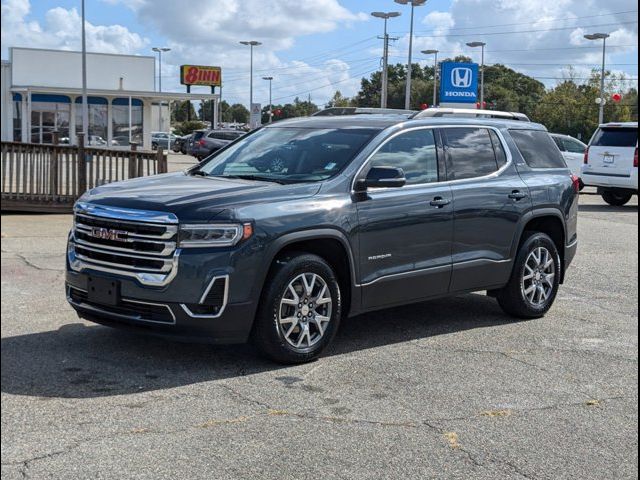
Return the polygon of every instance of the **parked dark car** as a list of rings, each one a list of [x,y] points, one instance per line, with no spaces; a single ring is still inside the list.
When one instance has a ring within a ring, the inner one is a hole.
[[[207,130],[209,131],[197,130],[193,135],[189,142],[188,153],[200,160],[205,158],[220,149],[244,135],[245,131],[233,130]]]
[[[172,150],[177,153],[187,154],[187,148],[189,139],[191,135],[190,133],[189,135],[179,136],[176,137],[172,146]]]
[[[551,307],[577,250],[578,184],[545,128],[533,123],[489,119],[433,118],[422,120],[365,115],[348,117],[315,117],[280,122],[255,131],[189,170],[100,186],[84,194],[75,205],[75,223],[68,242],[66,282],[68,300],[81,317],[97,323],[192,341],[235,343],[252,339],[263,353],[281,363],[305,362],[316,358],[332,340],[343,317],[468,292],[487,291],[508,315],[518,318],[541,318]]]

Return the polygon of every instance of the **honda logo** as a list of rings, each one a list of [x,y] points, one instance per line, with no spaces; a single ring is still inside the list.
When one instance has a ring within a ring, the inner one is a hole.
[[[458,67],[452,69],[451,74],[451,83],[453,87],[458,88],[467,88],[471,86],[473,77],[473,73],[471,68]]]

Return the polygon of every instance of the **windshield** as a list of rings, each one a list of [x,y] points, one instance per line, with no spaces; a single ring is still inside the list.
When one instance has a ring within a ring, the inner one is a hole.
[[[316,129],[288,127],[272,127],[262,129],[248,136],[213,156],[200,167],[196,173],[209,176],[252,179],[285,183],[311,182],[325,180],[335,175],[342,170],[373,137],[378,131],[374,129],[352,128],[330,129]]]

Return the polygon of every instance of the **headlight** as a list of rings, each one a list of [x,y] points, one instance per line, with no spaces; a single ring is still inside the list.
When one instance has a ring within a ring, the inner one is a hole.
[[[244,224],[185,224],[180,226],[179,235],[179,246],[183,248],[200,247],[221,247],[232,246],[236,244],[241,240],[249,238],[253,234],[253,229],[250,223]]]

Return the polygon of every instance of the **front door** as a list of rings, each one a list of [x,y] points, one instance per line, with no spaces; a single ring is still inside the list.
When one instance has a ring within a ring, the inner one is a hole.
[[[438,184],[440,180],[438,154],[433,129],[420,129],[402,133],[388,140],[371,159],[361,175],[365,176],[370,166],[389,166],[403,169],[408,183],[402,188],[369,189],[365,198],[358,201],[360,269],[363,308],[373,308],[427,298],[447,293],[451,274],[452,209],[450,186]]]

